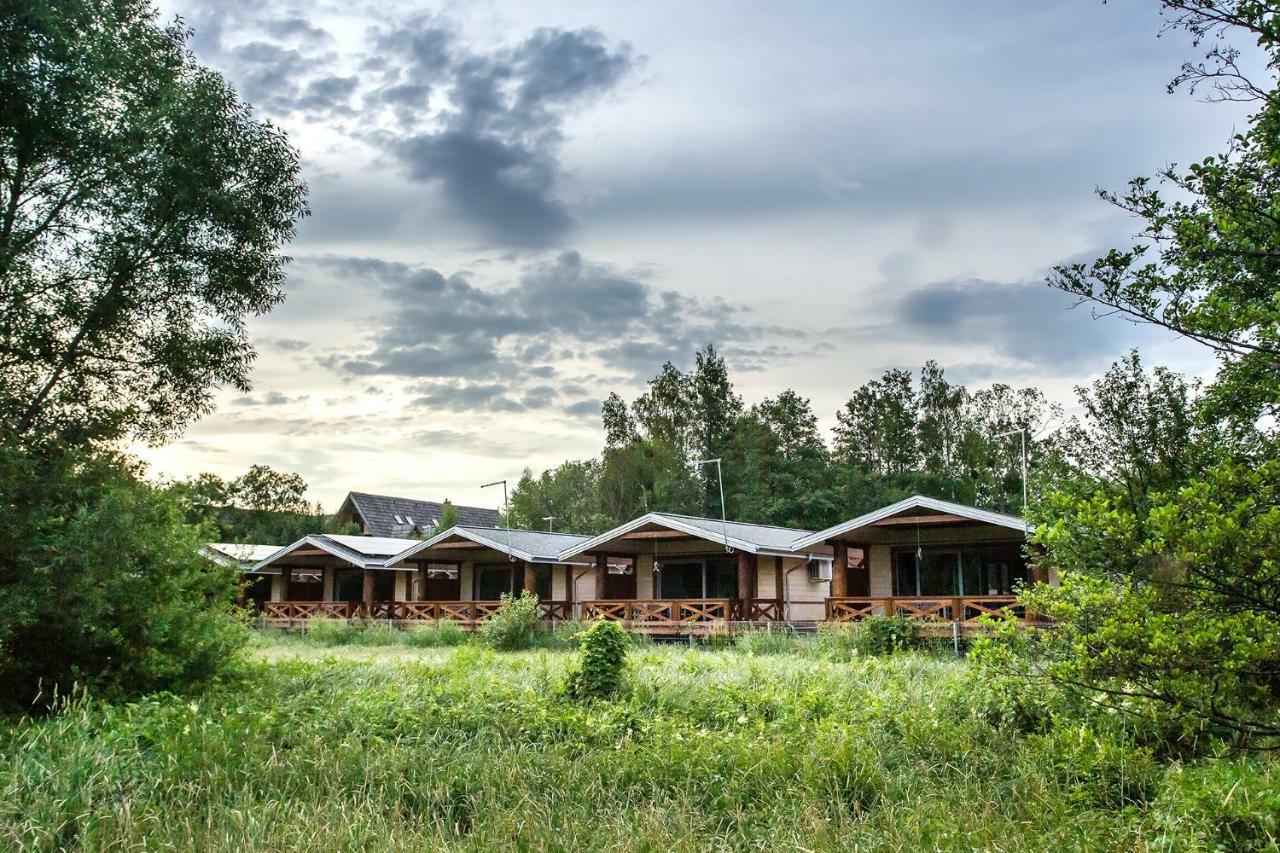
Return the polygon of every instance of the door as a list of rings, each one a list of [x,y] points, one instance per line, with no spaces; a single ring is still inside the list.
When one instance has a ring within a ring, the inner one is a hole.
[[[701,560],[687,560],[683,561],[663,561],[659,575],[659,597],[666,599],[694,599],[703,597],[703,580],[705,563]]]
[[[919,561],[919,594],[923,596],[952,596],[962,594],[960,588],[960,551],[925,551]]]
[[[627,574],[614,574],[611,570],[605,574],[604,595],[605,600],[635,599],[637,590],[636,578],[634,570]]]
[[[418,601],[458,601],[460,597],[460,572],[456,570],[429,569],[426,578],[420,582],[418,592]]]

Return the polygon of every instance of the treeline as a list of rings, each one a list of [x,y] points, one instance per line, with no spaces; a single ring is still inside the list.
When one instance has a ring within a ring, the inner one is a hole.
[[[1040,435],[1060,413],[1038,389],[997,384],[975,390],[949,382],[936,362],[928,361],[916,376],[896,368],[857,388],[837,413],[833,434],[824,437],[810,401],[790,388],[749,407],[736,392],[725,362],[711,344],[696,352],[693,368],[685,373],[668,361],[633,402],[612,392],[601,405],[606,444],[598,458],[566,462],[537,476],[527,468],[511,498],[510,524],[538,529],[551,517],[556,530],[596,533],[650,510],[719,517],[721,506],[714,459],[721,459],[725,512],[734,520],[818,529],[918,492],[998,510],[1020,512],[1023,492],[1020,430],[1026,430],[1028,457],[1035,466],[1051,451],[1053,436]]]

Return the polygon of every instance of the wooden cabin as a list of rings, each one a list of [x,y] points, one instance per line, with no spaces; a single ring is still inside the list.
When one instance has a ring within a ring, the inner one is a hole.
[[[1024,616],[1016,606],[1015,593],[1020,586],[1039,580],[1053,582],[1048,576],[1032,577],[1023,552],[1029,528],[1022,518],[922,496],[914,496],[797,540],[796,547],[829,546],[833,553],[833,569],[825,616],[828,622],[855,622],[870,616],[894,615],[920,621],[954,624],[967,631],[976,627],[981,616]]]
[[[590,557],[594,571],[580,573],[573,594],[582,618],[616,619],[629,629],[653,633],[702,633],[724,630],[734,623],[809,622],[821,620],[826,589],[823,566],[831,563],[831,548],[823,543],[799,549],[793,543],[809,531],[663,513],[649,513],[590,539],[561,554],[562,558]]]

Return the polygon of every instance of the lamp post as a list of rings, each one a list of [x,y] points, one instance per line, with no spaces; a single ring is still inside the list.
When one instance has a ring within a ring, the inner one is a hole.
[[[511,551],[511,532],[509,522],[509,508],[508,503],[507,480],[504,479],[481,485],[481,489],[501,485],[503,490],[503,526],[506,532],[508,556],[510,561],[514,562],[515,558]]]
[[[703,460],[696,460],[689,463],[691,467],[697,468],[714,463],[716,467],[722,515],[722,533],[726,552],[732,551],[728,543],[727,528],[727,519],[724,495],[723,482],[721,464],[721,458]]]
[[[553,532],[553,522],[556,517],[552,515],[550,515],[542,518],[542,520],[546,521],[548,525],[547,532]]]

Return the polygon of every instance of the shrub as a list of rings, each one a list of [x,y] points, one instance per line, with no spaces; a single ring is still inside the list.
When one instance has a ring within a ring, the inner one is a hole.
[[[466,642],[467,634],[460,625],[455,622],[445,620],[430,626],[416,628],[403,632],[406,644],[413,647],[444,647],[459,646]]]
[[[361,640],[360,631],[356,626],[345,619],[325,617],[316,617],[308,620],[306,624],[306,634],[309,639],[327,645],[347,645],[356,643]]]
[[[1028,735],[1028,746],[1040,764],[1068,789],[1070,798],[1080,806],[1118,809],[1127,805],[1145,805],[1154,794],[1159,780],[1159,768],[1149,751],[1113,733],[1097,730],[1085,724],[1062,724],[1043,734]]]
[[[41,452],[0,444],[0,642],[4,655],[0,671],[0,702],[16,706],[48,703],[55,694],[67,694],[77,684],[102,697],[121,698],[159,690],[182,691],[209,681],[223,673],[249,634],[235,607],[236,572],[201,556],[202,530],[185,525],[176,501],[142,481],[140,464],[126,456],[109,453],[68,452],[45,447]]]
[[[1155,839],[1157,848],[1173,849],[1181,846],[1189,849],[1250,850],[1276,849],[1280,842],[1280,781],[1266,763],[1257,761],[1211,762],[1172,770],[1167,774],[1165,786],[1153,808],[1156,825],[1161,835]]]
[[[541,613],[537,596],[526,590],[518,598],[503,594],[501,607],[481,624],[478,633],[481,641],[495,650],[514,650],[528,648],[534,635],[542,626]]]
[[[792,653],[796,651],[800,641],[793,635],[781,630],[776,631],[760,630],[750,630],[739,633],[734,639],[734,648],[743,653],[755,655]]]
[[[616,622],[598,619],[581,637],[581,652],[579,661],[569,675],[568,694],[576,699],[606,698],[617,694],[622,686],[622,674],[629,643],[626,634]]]
[[[865,655],[884,655],[905,650],[910,646],[914,638],[915,629],[910,620],[900,616],[883,617],[873,616],[859,623],[855,637],[858,652]]]

